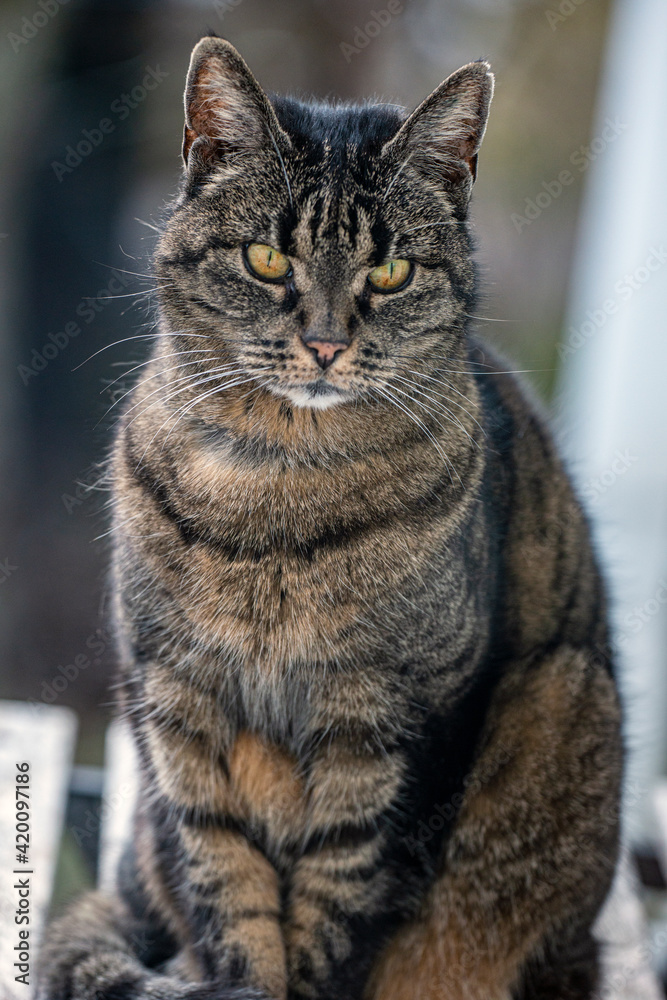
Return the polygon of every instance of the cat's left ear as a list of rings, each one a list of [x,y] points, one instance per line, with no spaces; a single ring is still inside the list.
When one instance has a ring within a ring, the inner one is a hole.
[[[410,165],[443,182],[459,210],[465,212],[477,171],[477,157],[484,134],[494,87],[494,78],[486,61],[481,60],[466,65],[451,75],[409,116],[383,150],[384,154],[392,153],[409,161]]]
[[[268,98],[236,49],[226,40],[213,36],[206,36],[196,45],[192,53],[184,97],[185,109],[185,123],[182,153],[185,166],[206,171],[229,154],[255,152],[270,145],[288,147],[290,140],[278,122],[275,112]]]

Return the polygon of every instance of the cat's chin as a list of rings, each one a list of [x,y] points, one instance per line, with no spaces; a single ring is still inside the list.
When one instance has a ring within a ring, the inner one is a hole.
[[[350,398],[349,394],[327,383],[317,382],[308,384],[302,387],[270,387],[276,394],[287,399],[294,405],[300,408],[306,408],[322,410],[347,402]]]

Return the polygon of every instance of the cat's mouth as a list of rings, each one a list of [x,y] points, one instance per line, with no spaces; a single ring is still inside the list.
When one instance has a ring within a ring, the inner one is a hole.
[[[351,397],[349,392],[334,385],[323,376],[298,386],[283,386],[277,385],[271,386],[272,390],[281,396],[286,397],[295,405],[299,407],[318,409],[325,409],[348,401]]]

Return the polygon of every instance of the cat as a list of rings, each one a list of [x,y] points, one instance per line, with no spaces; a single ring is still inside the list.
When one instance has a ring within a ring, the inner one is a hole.
[[[487,62],[472,62],[452,74],[409,116],[393,105],[341,105],[267,97],[238,53],[226,40],[210,35],[194,48],[185,92],[184,181],[159,238],[154,266],[159,287],[159,328],[146,369],[129,396],[114,446],[113,592],[121,671],[120,706],[131,726],[142,769],[134,833],[119,873],[117,897],[89,893],[52,926],[42,955],[39,1000],[584,1000],[598,985],[598,953],[591,927],[609,889],[617,857],[619,796],[623,757],[619,700],[609,651],[604,590],[584,518],[541,416],[521,385],[469,328],[478,292],[467,212],[494,84]]]

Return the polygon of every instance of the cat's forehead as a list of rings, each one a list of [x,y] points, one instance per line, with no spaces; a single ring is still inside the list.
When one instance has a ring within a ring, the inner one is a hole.
[[[276,110],[293,146],[287,157],[288,170],[293,179],[294,221],[289,241],[293,250],[314,256],[352,255],[364,258],[376,254],[379,246],[386,252],[392,239],[391,213],[384,202],[384,194],[392,175],[392,165],[382,154],[383,146],[395,133],[403,118],[402,110],[392,106],[304,104],[286,99],[276,99]]]
[[[326,148],[332,157],[343,160],[352,151],[372,155],[379,152],[384,144],[395,134],[405,117],[405,110],[396,105],[367,102],[363,104],[335,104],[317,101],[303,102],[287,97],[275,96],[272,101],[278,120],[294,144],[295,149],[307,155],[310,151],[315,157],[313,163],[317,163],[317,155]]]

